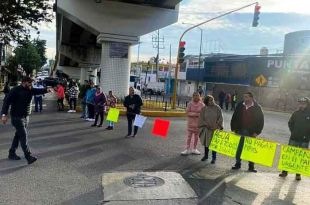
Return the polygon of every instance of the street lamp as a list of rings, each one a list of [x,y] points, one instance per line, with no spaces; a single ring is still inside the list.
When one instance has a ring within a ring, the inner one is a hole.
[[[202,46],[203,34],[203,29],[199,27],[195,27],[199,29],[200,29],[201,33],[200,40],[200,47],[199,56],[199,60],[198,58],[199,62],[198,69],[202,68],[201,67],[201,56],[202,52],[201,54],[202,50]],[[187,23],[182,22],[182,24],[192,25],[196,25],[195,24]]]

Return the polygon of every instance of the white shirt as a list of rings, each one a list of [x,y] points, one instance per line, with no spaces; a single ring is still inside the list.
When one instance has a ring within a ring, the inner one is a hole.
[[[244,103],[246,102],[243,102],[243,104],[246,108],[246,110],[247,110],[252,107],[254,106],[254,102],[252,100],[252,102],[249,106]]]

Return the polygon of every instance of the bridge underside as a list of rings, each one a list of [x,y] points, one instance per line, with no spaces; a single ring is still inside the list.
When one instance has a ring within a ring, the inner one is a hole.
[[[134,0],[132,1],[126,0],[57,0],[57,33],[58,69],[62,70],[72,78],[78,80],[82,83],[86,80],[90,79],[101,86],[105,92],[112,90],[119,96],[127,95],[129,83],[130,57],[130,47],[138,42],[140,36],[169,25],[176,22],[178,17],[178,3],[182,0]]]

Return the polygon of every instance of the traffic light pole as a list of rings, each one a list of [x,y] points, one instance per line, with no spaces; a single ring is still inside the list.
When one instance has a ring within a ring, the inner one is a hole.
[[[180,44],[185,34],[191,30],[204,24],[214,20],[230,14],[243,9],[249,7],[253,5],[257,5],[258,3],[259,2],[255,2],[244,6],[237,9],[235,9],[229,12],[227,12],[223,14],[210,19],[202,22],[189,28],[184,31],[179,40],[178,47],[177,58],[175,72],[175,76],[173,94],[172,105],[172,109],[176,109],[176,105],[177,89],[178,78],[179,62],[179,56]]]

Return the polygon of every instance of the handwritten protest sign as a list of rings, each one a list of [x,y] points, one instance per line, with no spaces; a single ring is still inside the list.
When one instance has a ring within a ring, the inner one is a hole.
[[[237,135],[233,133],[217,130],[215,130],[209,148],[210,149],[219,153],[230,156],[231,157],[235,157],[236,155],[236,153],[240,139],[241,138]]]
[[[298,173],[306,176],[310,176],[310,150],[295,147],[287,145],[281,145],[281,150],[279,162],[278,167],[279,170],[283,170],[294,173]]]
[[[114,122],[118,122],[119,115],[120,111],[118,109],[114,108],[110,108],[107,116],[107,120],[110,121]]]
[[[276,151],[277,145],[277,143],[273,142],[271,142],[260,139],[248,137],[245,137],[244,145],[242,150],[241,159],[257,163],[263,165],[267,166],[272,167]]]
[[[135,118],[134,122],[134,126],[138,126],[138,127],[142,128],[147,118],[148,117],[145,117],[141,115],[136,115]]]

